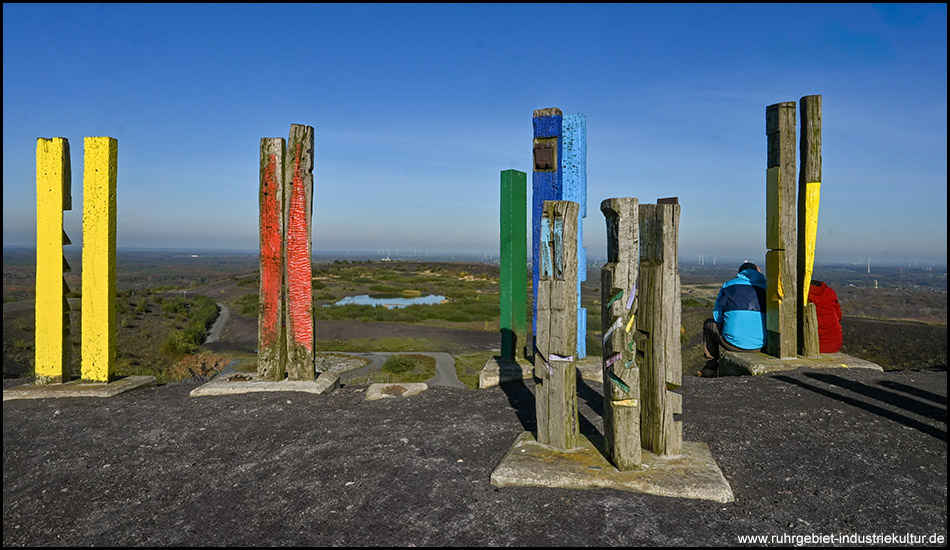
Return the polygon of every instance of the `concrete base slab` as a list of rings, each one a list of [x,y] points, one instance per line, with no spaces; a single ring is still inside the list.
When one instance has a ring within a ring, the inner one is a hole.
[[[259,380],[255,374],[232,373],[215,379],[191,391],[189,395],[192,397],[230,395],[259,392],[302,392],[318,394],[324,394],[329,393],[340,387],[339,380],[339,373],[325,373],[320,374],[315,381],[296,381],[286,380],[277,382]]]
[[[156,379],[152,376],[128,376],[107,383],[97,382],[88,382],[79,380],[60,384],[48,384],[42,385],[30,384],[18,386],[3,390],[3,401],[15,399],[32,399],[78,397],[97,397],[102,398],[111,397],[132,390],[155,385]]]
[[[532,377],[533,370],[533,366],[525,360],[521,360],[517,361],[503,358],[500,356],[492,356],[485,364],[479,375],[478,388],[482,389],[499,385],[499,384],[514,381],[529,379]]]
[[[388,398],[399,397],[408,397],[419,394],[428,389],[429,386],[425,383],[378,383],[369,385],[364,400],[371,401]]]
[[[524,359],[516,361],[502,358],[498,356],[493,356],[488,360],[480,373],[478,387],[482,389],[492,387],[507,382],[531,379],[533,375],[533,365]],[[587,357],[575,363],[578,374],[583,379],[602,383],[603,379],[602,365],[600,357]]]
[[[774,372],[792,370],[800,368],[865,368],[879,371],[883,371],[882,367],[874,363],[860,359],[841,353],[822,354],[814,358],[801,356],[787,359],[780,359],[761,352],[723,352],[720,357],[718,376],[760,375]]]
[[[529,431],[521,435],[491,474],[491,485],[498,487],[520,486],[580,489],[611,489],[670,497],[710,500],[724,503],[734,501],[734,496],[730,486],[713,458],[707,445],[699,442],[683,442],[683,454],[671,457],[662,457],[643,450],[641,469],[622,472],[609,463],[600,449],[603,440],[592,441],[582,436],[582,446],[572,451],[561,451],[539,443]]]

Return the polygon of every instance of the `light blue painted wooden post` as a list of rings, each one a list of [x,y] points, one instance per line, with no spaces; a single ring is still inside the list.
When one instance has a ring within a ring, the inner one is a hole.
[[[579,206],[577,225],[577,341],[576,357],[580,359],[586,357],[586,344],[587,320],[586,309],[581,307],[581,284],[587,277],[586,250],[583,246],[583,220],[587,214],[587,190],[586,167],[587,138],[586,133],[586,116],[582,114],[563,115],[562,126],[562,146],[563,154],[561,162],[563,200],[577,202]]]

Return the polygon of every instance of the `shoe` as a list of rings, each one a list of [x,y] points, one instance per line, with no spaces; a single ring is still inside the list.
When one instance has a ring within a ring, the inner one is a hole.
[[[714,363],[710,361],[711,362],[707,362],[701,370],[696,373],[698,377],[708,378],[712,378],[717,377],[717,370]]]

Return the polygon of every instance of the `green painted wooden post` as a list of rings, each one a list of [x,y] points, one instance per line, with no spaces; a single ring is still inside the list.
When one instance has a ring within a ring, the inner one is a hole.
[[[502,358],[515,360],[526,343],[527,295],[527,262],[526,173],[515,170],[506,170],[501,172],[500,259],[500,327],[502,342]]]

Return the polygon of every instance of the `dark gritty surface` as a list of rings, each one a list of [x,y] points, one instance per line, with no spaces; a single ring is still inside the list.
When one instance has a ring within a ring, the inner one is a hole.
[[[22,400],[3,403],[3,545],[314,545],[546,545],[551,546],[734,545],[738,535],[884,534],[947,535],[947,371],[878,372],[855,370],[797,371],[752,378],[684,379],[684,439],[707,443],[733,490],[737,501],[727,504],[610,491],[491,487],[488,476],[524,428],[533,429],[533,384],[512,383],[478,392],[436,387],[414,397],[364,402],[364,388],[348,386],[328,396],[286,393],[190,398],[188,394],[198,383],[170,384],[105,399]],[[583,432],[600,431],[601,385],[584,381],[579,389]]]

